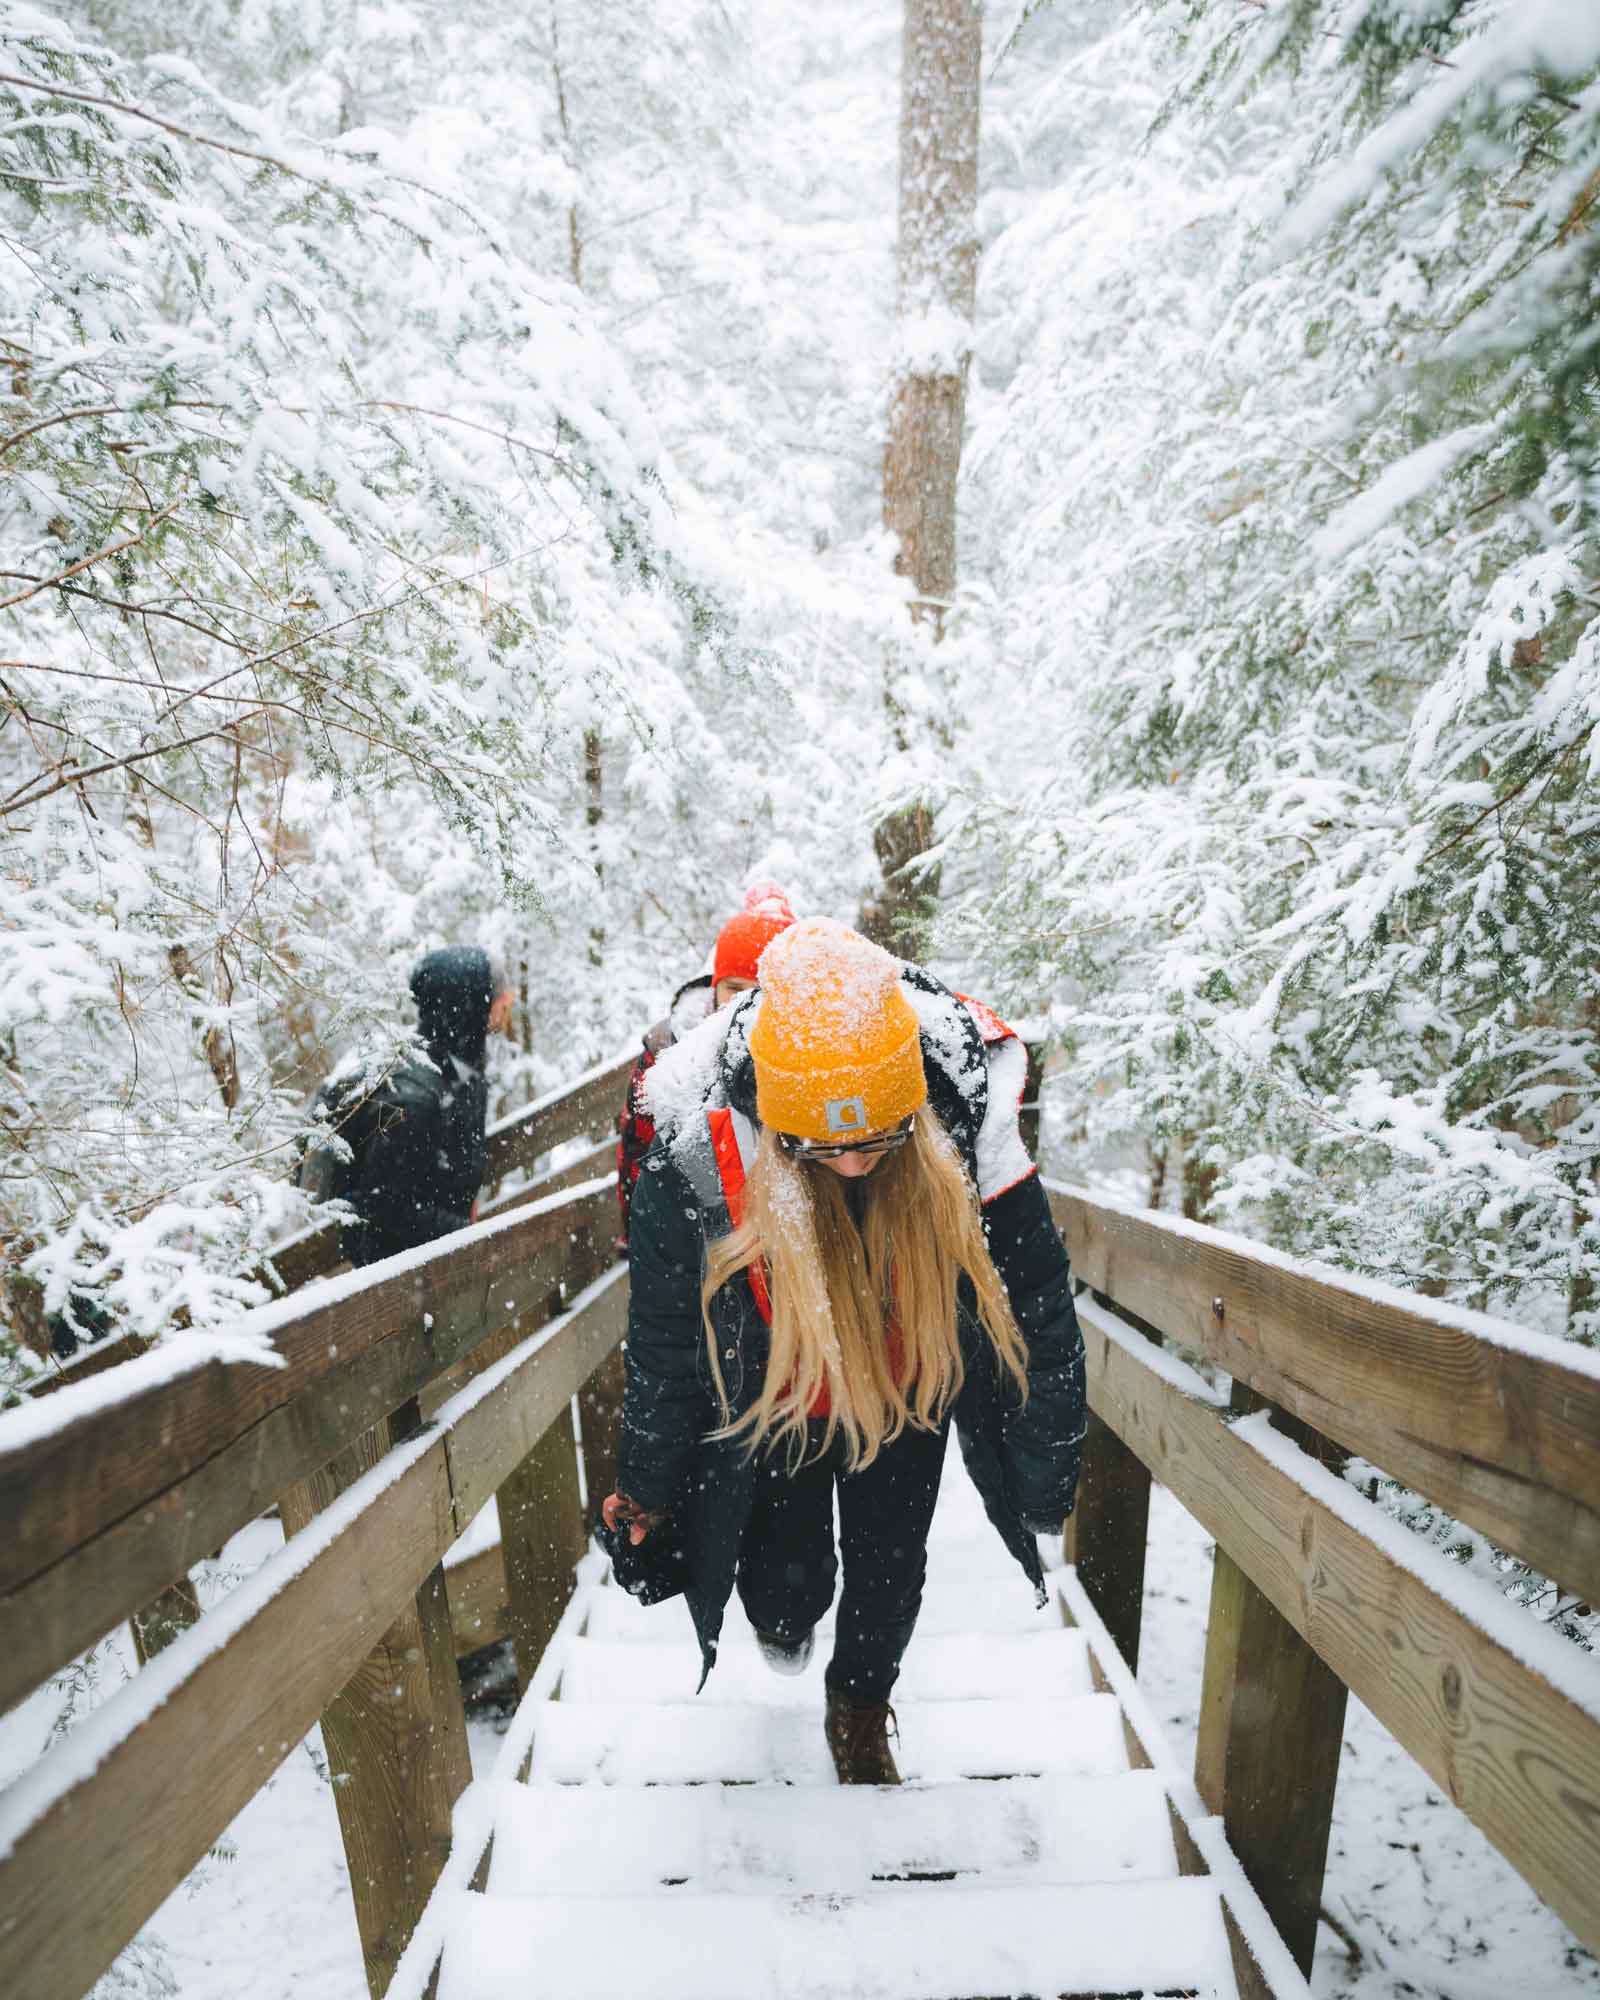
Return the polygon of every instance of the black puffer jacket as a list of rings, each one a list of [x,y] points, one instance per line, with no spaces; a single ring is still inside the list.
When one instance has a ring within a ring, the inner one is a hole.
[[[422,1048],[403,1053],[389,1065],[363,1064],[329,1079],[319,1092],[313,1115],[328,1137],[311,1141],[299,1179],[320,1198],[338,1197],[348,1202],[360,1220],[341,1231],[341,1248],[350,1261],[362,1266],[445,1235],[467,1223],[483,1176],[488,1089],[485,1073],[487,1023],[495,986],[488,956],[475,948],[455,947],[429,953],[411,976]]]
[[[707,1672],[713,1661],[752,1499],[754,1462],[744,1442],[708,1438],[720,1420],[705,1353],[700,1291],[705,1245],[729,1226],[698,1130],[710,1105],[727,1105],[754,1121],[754,1075],[746,1040],[759,995],[737,1007],[716,1055],[704,1100],[676,1115],[646,1159],[633,1202],[627,1378],[618,1487],[643,1508],[671,1513],[687,1553],[689,1599]],[[1033,1534],[1058,1529],[1073,1506],[1085,1418],[1083,1345],[1070,1294],[1067,1258],[1036,1172],[1024,1176],[986,1200],[982,1213],[989,1246],[1029,1352],[1029,1396],[1023,1404],[995,1361],[965,1284],[959,1325],[967,1376],[953,1415],[966,1464],[994,1525],[1042,1597],[1042,1570]],[[989,1135],[988,1053],[973,1011],[915,967],[904,977],[923,1022],[922,1048],[931,1104],[955,1142],[980,1193],[980,1134]],[[768,1354],[768,1330],[743,1275],[720,1290],[711,1312],[734,1416],[749,1409],[761,1391]],[[998,1123],[1014,1114],[997,1106]]]

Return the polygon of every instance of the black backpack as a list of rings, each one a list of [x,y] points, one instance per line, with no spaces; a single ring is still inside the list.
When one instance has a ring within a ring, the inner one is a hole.
[[[319,1087],[311,1109],[312,1131],[302,1140],[302,1157],[294,1179],[317,1202],[347,1198],[360,1179],[360,1166],[373,1141],[394,1120],[424,1109],[420,1082],[410,1064],[403,1058],[388,1068],[363,1068],[347,1075],[330,1077]]]

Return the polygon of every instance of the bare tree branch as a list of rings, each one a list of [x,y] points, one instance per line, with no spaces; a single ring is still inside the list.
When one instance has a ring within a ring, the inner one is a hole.
[[[141,542],[159,525],[177,511],[182,501],[174,501],[137,532],[82,559],[58,575],[32,585],[28,588],[0,601],[0,610],[11,608],[32,598],[44,590],[61,585],[78,573],[109,557]]]

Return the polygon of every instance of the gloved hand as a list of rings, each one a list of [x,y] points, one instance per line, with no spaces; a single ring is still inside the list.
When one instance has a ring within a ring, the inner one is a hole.
[[[664,1513],[644,1509],[627,1497],[613,1491],[602,1503],[601,1514],[606,1526],[614,1532],[620,1532],[625,1524],[628,1528],[630,1544],[636,1546],[642,1543],[652,1528],[657,1527],[665,1517]]]

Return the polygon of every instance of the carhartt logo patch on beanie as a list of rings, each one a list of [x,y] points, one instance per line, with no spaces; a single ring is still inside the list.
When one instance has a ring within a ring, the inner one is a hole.
[[[743,910],[723,926],[717,937],[713,959],[713,985],[727,978],[756,979],[760,955],[776,936],[796,922],[785,893],[774,884],[762,883],[748,891]]]
[[[813,918],[788,926],[766,949],[760,959],[761,1000],[748,1040],[755,1069],[758,1116],[772,1130],[835,1145],[856,1133],[867,1135],[891,1129],[927,1100],[917,1017],[900,986],[899,963],[888,953],[833,919]]]

